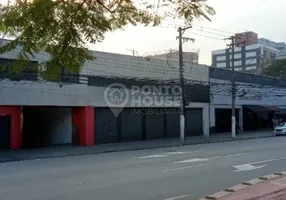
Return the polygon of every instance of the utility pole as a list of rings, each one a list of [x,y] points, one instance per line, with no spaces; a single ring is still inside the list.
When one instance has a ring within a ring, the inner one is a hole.
[[[259,75],[259,70],[265,67],[264,64],[265,64],[265,60],[264,55],[260,55],[259,58],[259,64],[257,64],[256,70],[256,74]]]
[[[135,56],[137,52],[137,51],[129,49],[125,49],[128,51],[132,52],[132,55]]]
[[[235,63],[234,58],[235,52],[236,38],[238,37],[245,36],[243,35],[238,34],[234,36],[229,37],[231,38],[226,38],[230,40],[231,40],[231,44],[229,46],[232,52],[231,51],[232,69],[231,87],[231,114],[231,129],[232,137],[235,138],[236,136],[236,115],[235,108],[236,92],[235,75]],[[244,44],[245,46],[245,40],[244,38],[243,42],[237,43],[238,44]]]
[[[235,103],[236,95],[235,78],[235,68],[234,64],[235,64],[234,60],[235,50],[235,36],[231,36],[231,37],[226,39],[231,40],[231,44],[227,46],[231,47],[228,49],[231,49],[231,58],[232,62],[231,67],[232,74],[231,83],[231,129],[232,137],[235,138],[236,136],[236,126],[235,109]]]
[[[188,29],[193,27],[191,26],[190,26],[182,28],[183,27],[179,27],[178,31],[180,35],[176,38],[179,39],[179,69],[180,79],[181,95],[180,114],[180,135],[181,145],[184,145],[185,141],[185,102],[184,85],[184,78],[183,59],[183,49],[182,44],[183,46],[183,41],[190,41],[194,42],[195,40],[196,39],[192,38],[183,37],[183,33]]]
[[[236,95],[235,78],[235,71],[234,66],[235,62],[234,61],[235,48],[234,44],[235,46],[235,38],[233,35],[231,38],[232,60],[232,84],[231,82],[232,87],[231,92],[232,90],[232,104],[231,102],[232,110],[232,129],[231,127],[232,133],[232,137],[235,138],[236,136],[236,126],[235,109],[235,103]]]

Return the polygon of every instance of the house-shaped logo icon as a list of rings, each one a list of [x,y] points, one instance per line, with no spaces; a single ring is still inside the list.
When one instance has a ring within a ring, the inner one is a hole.
[[[115,115],[117,116],[126,105],[128,103],[129,97],[129,92],[127,88],[122,84],[118,83],[113,83],[106,88],[104,92],[104,99],[108,106]],[[119,110],[121,111],[118,111]]]
[[[123,96],[124,98],[124,93],[119,90],[119,89],[116,88],[111,91],[110,92],[108,95],[110,98],[111,102],[122,102],[124,100]]]

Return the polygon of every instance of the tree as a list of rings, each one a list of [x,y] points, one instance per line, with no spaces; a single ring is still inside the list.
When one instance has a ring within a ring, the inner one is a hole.
[[[284,60],[276,60],[274,64],[264,68],[264,70],[263,68],[260,74],[263,75],[265,75],[274,77],[282,79],[286,79],[286,59],[282,59]]]
[[[207,4],[207,0],[157,0],[156,4],[151,0],[147,0],[143,2],[139,0],[16,0],[16,2],[10,5],[1,4],[0,11],[1,18],[0,23],[0,33],[15,39],[14,40],[0,47],[0,53],[5,53],[13,50],[18,46],[22,47],[18,57],[19,63],[24,63],[32,56],[41,51],[47,52],[51,57],[45,64],[45,70],[44,75],[48,78],[60,72],[61,67],[66,67],[72,72],[78,72],[85,62],[95,59],[90,55],[85,46],[86,42],[94,43],[103,41],[105,33],[122,28],[129,24],[135,25],[139,24],[157,26],[161,23],[161,20],[169,16],[176,18],[184,19],[186,23],[191,23],[195,17],[210,20],[210,16],[215,14],[214,9]]]

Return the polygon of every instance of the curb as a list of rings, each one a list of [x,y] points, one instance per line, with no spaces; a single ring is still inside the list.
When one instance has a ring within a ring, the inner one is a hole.
[[[259,139],[268,138],[277,137],[273,135],[268,135],[270,136],[261,136],[242,138],[238,138],[232,139],[234,138],[222,140],[212,141],[201,142],[195,143],[186,144],[183,146],[193,145],[208,144],[222,143],[227,142],[232,142],[236,141],[249,140]]]
[[[257,178],[242,183],[226,189],[216,193],[212,194],[200,199],[201,200],[217,200],[225,196],[238,191],[240,190],[256,184],[260,183],[264,181],[269,180],[283,176],[285,176],[286,175],[286,171],[282,171],[284,172],[279,172],[271,174]]]
[[[39,156],[19,158],[20,157],[13,157],[13,156],[0,159],[0,163],[14,162],[21,161],[29,160],[46,159],[52,158],[69,157],[74,156],[89,155],[107,153],[121,152],[142,150],[155,149],[165,148],[174,147],[179,147],[182,145],[178,144],[172,144],[170,145],[153,146],[147,147],[138,147],[126,149],[105,150],[96,152],[90,152],[92,151],[84,152],[74,153],[58,155],[51,155]],[[268,135],[270,136],[259,136],[255,137],[239,138],[222,140],[212,141],[208,141],[193,143],[187,143],[182,146],[198,145],[207,144],[212,144],[228,142],[232,142],[246,140],[260,139],[267,138],[276,137],[272,135]]]

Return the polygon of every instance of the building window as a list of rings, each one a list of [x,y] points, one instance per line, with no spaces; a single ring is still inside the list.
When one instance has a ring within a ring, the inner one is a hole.
[[[62,67],[61,70],[60,78],[59,78],[61,82],[75,83],[79,83],[79,73],[74,73],[70,72],[70,70],[66,67]]]
[[[217,61],[225,61],[226,60],[226,56],[218,56],[217,59]]]
[[[257,55],[257,53],[255,52],[247,52],[246,54],[246,58],[252,57],[256,57]]]
[[[36,61],[27,61],[27,65],[25,62],[22,70],[22,66],[18,66],[18,64],[16,60],[12,59],[8,59],[0,58],[0,78],[3,79],[9,79],[14,81],[25,80],[30,80],[34,81],[38,80],[38,62]]]

